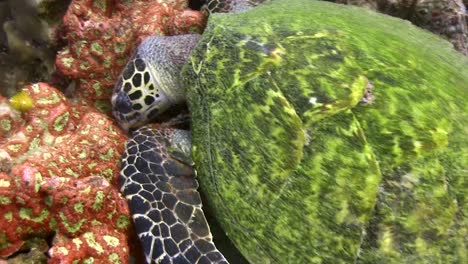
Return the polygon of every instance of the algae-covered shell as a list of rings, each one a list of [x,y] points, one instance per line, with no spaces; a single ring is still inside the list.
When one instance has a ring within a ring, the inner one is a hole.
[[[317,1],[295,0],[291,1],[279,0],[239,14],[213,14],[200,42],[182,71],[192,117],[193,155],[202,192],[207,196],[208,205],[228,235],[248,260],[254,263],[403,263],[409,262],[440,263],[466,263],[467,202],[465,198],[468,156],[466,131],[467,123],[468,62],[441,39],[398,19],[360,9]]]

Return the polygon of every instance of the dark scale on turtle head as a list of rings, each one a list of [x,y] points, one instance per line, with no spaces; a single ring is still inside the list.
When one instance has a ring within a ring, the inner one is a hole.
[[[142,91],[138,90],[136,90],[136,91],[130,94],[129,93],[129,98],[133,101],[139,100],[142,96]]]
[[[123,73],[122,76],[123,79],[126,80],[130,79],[134,73],[134,68],[133,64],[127,64]]]
[[[204,215],[202,211],[197,209],[192,217],[192,219],[190,223],[189,221],[189,226],[193,233],[199,236],[200,237],[204,237],[209,236],[209,230],[207,230],[205,226],[206,220]],[[214,246],[208,243],[205,244],[209,245],[214,248]]]
[[[124,92],[129,93],[132,88],[132,86],[130,82],[125,82],[124,87]]]
[[[134,109],[132,110],[141,110],[143,108],[141,104],[137,103],[135,104],[134,104],[132,108]]]
[[[149,95],[145,97],[144,101],[146,105],[151,105],[155,100],[156,99],[152,96]]]
[[[164,170],[162,166],[158,164],[152,164],[154,163],[150,164],[150,168],[152,172],[152,173],[156,174],[160,174],[159,175],[164,173]]]
[[[140,87],[141,85],[142,77],[141,79],[141,74],[139,73],[135,73],[132,79],[132,83],[134,87]]]
[[[149,83],[150,79],[150,75],[148,71],[147,70],[144,74],[144,84],[147,85]]]
[[[145,63],[141,58],[137,58],[134,60],[134,64],[137,70],[140,71],[144,71],[145,69]]]

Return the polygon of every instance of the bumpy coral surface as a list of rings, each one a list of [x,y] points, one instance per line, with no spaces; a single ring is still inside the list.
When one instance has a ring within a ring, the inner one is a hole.
[[[0,258],[5,258],[26,247],[31,239],[39,237],[49,239],[54,236],[52,246],[48,251],[50,263],[71,263],[75,260],[93,259],[95,263],[128,263],[129,218],[127,204],[117,190],[117,179],[120,161],[126,137],[110,119],[98,111],[86,106],[75,106],[69,103],[61,92],[46,84],[41,83],[28,86],[23,92],[31,98],[32,109],[22,113],[12,108],[18,106],[16,101],[10,105],[5,98],[0,98],[0,224]]]
[[[69,45],[59,53],[56,60],[57,68],[64,74],[77,81],[76,95],[80,103],[87,105],[93,105],[103,111],[107,110],[110,94],[115,81],[135,47],[146,37],[150,35],[170,35],[201,32],[206,20],[202,13],[188,9],[188,0],[138,0],[130,1],[118,0],[114,1],[106,0],[73,0],[63,20],[66,33],[65,37]]]

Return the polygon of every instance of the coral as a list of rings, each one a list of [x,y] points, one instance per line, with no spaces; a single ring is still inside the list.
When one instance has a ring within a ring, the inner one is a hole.
[[[109,110],[109,99],[114,83],[135,47],[146,37],[150,35],[169,35],[189,33],[200,33],[205,25],[205,16],[200,12],[188,9],[188,1],[184,0],[159,1],[153,0],[128,1],[118,0],[114,1],[106,0],[73,0],[63,20],[65,29],[65,37],[69,45],[60,51],[56,59],[56,66],[61,73],[75,80],[77,85],[75,94],[79,103],[86,105],[93,105],[102,111]]]
[[[51,258],[48,264],[73,263],[74,260],[80,260],[84,263],[125,263],[129,253],[124,245],[123,249],[120,241],[125,241],[125,235],[113,229],[105,227],[94,232],[86,232],[73,239],[62,236],[57,236],[54,246],[49,251]]]
[[[49,238],[56,234],[49,253],[51,263],[70,263],[75,259],[92,258],[99,263],[127,263],[129,254],[128,241],[131,235],[128,208],[125,200],[118,191],[117,182],[120,160],[127,137],[108,117],[90,107],[73,105],[67,101],[63,94],[45,83],[38,83],[24,88],[22,97],[29,97],[34,107],[30,111],[20,112],[11,107],[5,98],[0,98],[0,117],[2,121],[0,133],[0,224],[0,257],[7,257],[25,247],[32,238]]]
[[[24,124],[24,120],[20,118],[21,116],[20,112],[12,108],[9,104],[7,99],[1,96],[0,97],[0,145],[4,139],[8,137],[21,126]]]

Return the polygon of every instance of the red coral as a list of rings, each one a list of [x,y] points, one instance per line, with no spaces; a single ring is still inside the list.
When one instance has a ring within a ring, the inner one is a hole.
[[[51,258],[48,263],[53,264],[75,263],[76,259],[81,261],[78,263],[94,263],[99,264],[120,263],[124,263],[128,262],[128,249],[126,245],[122,245],[121,241],[125,241],[125,235],[107,227],[102,227],[104,228],[97,229],[96,232],[86,232],[73,239],[62,236],[57,236],[54,242],[54,246],[48,251]]]
[[[7,99],[1,96],[0,97],[0,144],[13,133],[13,131],[17,130],[19,126],[20,126],[24,123],[20,116],[20,112],[13,109],[9,106]]]
[[[79,102],[86,105],[93,105],[102,110],[107,110],[110,96],[115,81],[132,52],[145,37],[152,35],[168,35],[192,33],[200,33],[204,27],[207,18],[199,11],[188,10],[188,0],[175,0],[167,1],[145,0],[126,1],[120,0],[73,0],[63,20],[66,33],[65,37],[69,43],[67,47],[59,52],[56,61],[57,68],[65,75],[77,81],[76,95]]]
[[[123,263],[128,261],[128,242],[130,233],[128,208],[125,200],[118,191],[117,182],[120,160],[127,137],[108,117],[87,106],[75,106],[69,103],[62,93],[44,83],[28,86],[25,90],[33,100],[33,109],[21,115],[6,103],[4,98],[0,98],[1,120],[11,120],[10,130],[2,130],[0,141],[0,224],[0,257],[7,257],[20,249],[28,238],[35,236],[46,237],[54,233],[63,238],[74,242],[92,237],[97,244],[83,244],[82,250],[73,249],[73,245],[60,242],[55,243],[49,254],[54,259],[61,257],[69,246],[71,256],[65,257],[66,261],[78,258],[92,257],[100,263],[109,263],[109,255]],[[100,247],[104,247],[105,255],[101,252]]]

